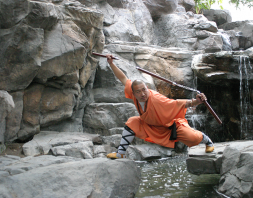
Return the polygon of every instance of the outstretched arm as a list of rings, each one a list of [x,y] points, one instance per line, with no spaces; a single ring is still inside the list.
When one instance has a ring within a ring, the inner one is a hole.
[[[112,69],[114,73],[114,74],[122,83],[124,86],[126,83],[126,82],[128,79],[124,73],[113,63],[112,55],[106,55],[107,59],[107,61]]]
[[[193,99],[186,102],[185,108],[196,106],[204,102],[205,99],[206,101],[206,96],[202,93],[196,95],[196,99]]]

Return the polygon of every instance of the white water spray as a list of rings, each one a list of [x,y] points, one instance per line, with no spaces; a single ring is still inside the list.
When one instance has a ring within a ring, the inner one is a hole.
[[[249,127],[250,122],[249,121],[249,116],[251,115],[250,104],[250,95],[249,80],[252,69],[250,61],[248,57],[246,56],[240,56],[239,61],[239,66],[240,84],[239,88],[240,98],[240,118],[241,120],[240,125],[241,131],[240,135],[240,139],[247,139],[246,135],[247,135]]]

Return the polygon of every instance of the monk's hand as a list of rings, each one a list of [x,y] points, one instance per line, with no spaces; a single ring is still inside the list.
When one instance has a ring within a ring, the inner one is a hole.
[[[207,101],[207,99],[204,93],[201,93],[196,95],[196,99],[198,103],[199,104],[203,103],[206,99]]]
[[[106,57],[107,57],[107,61],[110,65],[113,61],[112,56],[111,54],[107,54]]]

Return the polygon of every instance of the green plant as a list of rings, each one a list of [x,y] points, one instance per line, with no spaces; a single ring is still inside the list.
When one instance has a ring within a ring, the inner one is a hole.
[[[199,14],[200,13],[202,9],[210,9],[213,4],[217,3],[219,4],[221,9],[223,9],[222,5],[222,1],[224,0],[194,0],[195,2],[195,9],[197,14]],[[239,5],[247,5],[249,7],[253,7],[253,0],[230,0],[229,3],[235,4],[235,5],[238,9]]]

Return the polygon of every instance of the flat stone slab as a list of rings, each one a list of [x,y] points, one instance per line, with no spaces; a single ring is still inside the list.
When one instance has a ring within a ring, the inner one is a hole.
[[[83,145],[81,147],[76,144],[91,144],[93,145],[93,143],[100,144],[102,143],[102,138],[98,135],[91,134],[87,133],[75,132],[61,132],[45,131],[41,131],[39,134],[35,135],[33,139],[23,145],[23,151],[26,156],[29,156],[44,155],[48,154],[50,150],[53,150],[53,152],[58,153],[58,152],[62,155],[65,155],[65,153],[63,154],[62,147],[68,147],[64,150],[69,150],[68,146],[72,146],[73,149],[78,149],[79,147],[82,151]],[[84,156],[89,154],[83,152]],[[85,146],[88,147],[87,145]]]
[[[44,155],[36,157],[28,156],[30,157],[21,158],[14,156],[0,156],[0,197],[32,198],[37,197],[53,197],[57,198],[64,197],[133,197],[137,191],[141,180],[141,175],[140,170],[135,162],[131,160],[125,159],[114,160],[102,158],[90,159],[83,159],[64,156],[60,156],[56,157],[51,155]]]
[[[253,141],[249,140],[239,140],[237,141],[214,143],[215,150],[211,153],[205,153],[205,144],[200,144],[196,146],[189,148],[189,149],[188,153],[189,157],[186,161],[187,167],[188,172],[198,175],[203,174],[220,174],[220,170],[222,163],[222,158],[224,150],[227,146],[233,147],[237,149],[241,152],[248,152],[253,151]]]

